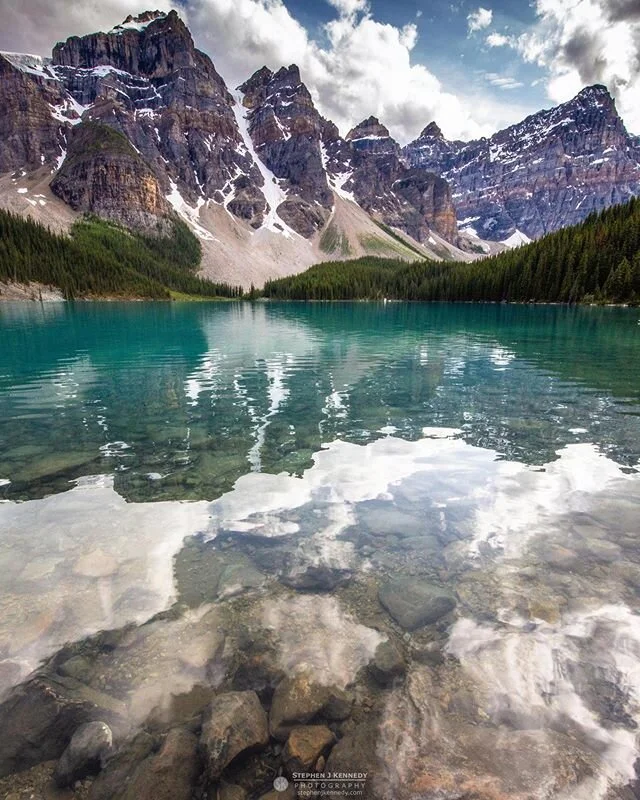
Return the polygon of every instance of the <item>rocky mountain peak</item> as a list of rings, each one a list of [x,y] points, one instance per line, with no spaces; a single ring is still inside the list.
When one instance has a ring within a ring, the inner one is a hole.
[[[419,139],[428,138],[433,138],[437,139],[444,140],[444,136],[441,129],[435,121],[432,121],[424,128],[420,135]]]
[[[81,37],[74,36],[56,44],[53,50],[52,59],[54,66],[88,69],[110,66],[132,75],[150,78],[167,78],[178,70],[187,68],[192,69],[208,58],[196,50],[189,30],[173,9],[167,15],[160,12],[148,12],[124,22],[107,33],[100,32]]]
[[[640,160],[635,140],[629,136],[606,86],[594,85],[585,88],[572,99],[558,106],[538,112],[490,137],[468,142],[450,142],[425,136],[429,126],[418,139],[403,149],[403,156],[410,166],[422,166],[439,174],[453,185],[458,215],[464,229],[483,238],[509,242],[522,242],[522,236],[536,238],[559,228],[579,223],[590,213],[637,195],[640,190]]]
[[[291,84],[292,88],[294,88],[301,83],[301,79],[299,67],[292,63],[289,67],[281,67],[275,75],[274,80],[282,85],[286,82]]]
[[[140,30],[147,25],[157,19],[163,18],[168,15],[164,12],[156,10],[154,11],[146,11],[137,16],[129,15],[126,18],[121,24],[115,26],[109,33],[117,32],[121,32],[125,30]],[[177,15],[175,11],[173,13]]]
[[[260,105],[266,104],[274,107],[279,104],[285,106],[301,102],[306,105],[312,105],[311,96],[306,87],[301,81],[299,69],[295,64],[288,67],[282,67],[275,73],[265,66],[258,70],[243,84],[239,88],[243,95],[243,103],[246,108],[253,109]]]
[[[347,141],[354,141],[362,139],[375,139],[390,138],[389,130],[374,116],[370,116],[350,130],[346,137]]]
[[[243,105],[250,109],[265,99],[266,95],[266,90],[273,79],[274,73],[266,65],[253,73],[250,78],[238,87],[243,96]]]
[[[282,194],[277,210],[278,216],[294,231],[307,238],[323,226],[333,203],[333,197],[328,185],[321,152],[321,139],[326,123],[315,108],[310,93],[302,81],[296,64],[281,68],[275,73],[264,66],[239,87],[244,107],[248,109],[248,131],[260,159],[271,173]]]
[[[615,102],[607,87],[600,84],[595,84],[583,88],[570,102],[579,102],[597,105],[604,103],[615,110]]]

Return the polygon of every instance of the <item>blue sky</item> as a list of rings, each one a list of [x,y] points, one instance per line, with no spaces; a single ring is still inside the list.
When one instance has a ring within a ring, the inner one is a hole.
[[[192,31],[197,46],[209,54],[232,90],[264,64],[273,69],[296,62],[320,112],[337,123],[343,133],[370,114],[378,116],[400,142],[409,141],[435,118],[448,138],[470,139],[489,134],[536,111],[570,99],[584,86],[603,82],[613,94],[629,130],[640,134],[640,0],[352,0],[105,0],[21,0],[0,0],[0,49],[49,54],[53,43],[65,37],[109,29],[131,13],[136,14],[151,6],[166,10],[176,7]]]
[[[493,31],[517,37],[535,25],[536,15],[533,5],[526,2],[486,1],[482,4],[465,0],[370,0],[371,15],[377,20],[400,28],[408,23],[415,23],[418,31],[418,39],[412,53],[414,60],[425,64],[442,82],[445,88],[457,93],[469,94],[470,86],[492,95],[501,103],[515,101],[533,111],[551,104],[546,94],[542,79],[545,73],[536,65],[525,62],[509,48],[490,48],[485,43],[487,31]],[[335,16],[333,8],[324,0],[286,0],[286,4],[294,16],[319,40],[323,37],[322,27]],[[480,7],[485,7],[492,11],[492,21],[488,27],[470,33],[467,17]],[[499,78],[511,78],[514,84],[502,84],[502,88],[494,82]]]

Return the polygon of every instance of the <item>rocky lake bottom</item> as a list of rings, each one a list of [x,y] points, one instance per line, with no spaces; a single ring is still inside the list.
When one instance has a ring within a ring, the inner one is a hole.
[[[0,320],[6,343],[0,365],[0,797],[111,800],[237,800],[350,796],[386,800],[631,800],[640,795],[636,766],[640,751],[640,520],[638,330],[635,312],[485,307],[243,306],[65,308],[52,311],[9,309]]]

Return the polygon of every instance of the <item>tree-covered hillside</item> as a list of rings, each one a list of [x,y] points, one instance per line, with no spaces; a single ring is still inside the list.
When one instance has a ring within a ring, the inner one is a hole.
[[[263,294],[268,297],[282,299],[342,300],[379,298],[438,301],[603,302],[640,302],[640,200],[634,199],[627,204],[610,208],[597,215],[592,213],[582,224],[556,232],[528,245],[471,263],[418,261],[410,264],[377,258],[363,258],[348,262],[332,262],[316,265],[301,274],[266,283]]]
[[[242,289],[224,284],[215,284],[197,277],[196,273],[201,257],[200,243],[181,220],[173,220],[173,236],[160,238],[151,236],[145,237],[94,217],[83,218],[72,227],[70,236],[57,235],[36,222],[0,210],[0,282],[39,283],[60,288],[66,298],[95,297],[136,297],[168,299],[175,293],[208,297],[239,297]]]

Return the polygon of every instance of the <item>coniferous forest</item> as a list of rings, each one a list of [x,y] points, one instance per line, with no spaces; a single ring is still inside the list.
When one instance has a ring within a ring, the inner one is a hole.
[[[143,236],[94,217],[85,217],[73,225],[70,236],[59,235],[31,220],[0,210],[0,282],[39,283],[60,288],[66,299],[89,297],[131,297],[157,299],[169,299],[177,294],[207,297],[240,297],[242,288],[223,284],[216,284],[196,276],[201,256],[200,243],[183,222],[177,219],[173,221],[172,237]]]
[[[269,298],[322,300],[387,299],[434,301],[589,302],[640,303],[640,199],[589,216],[582,224],[556,232],[530,244],[473,262],[402,261],[372,257],[318,264],[298,275],[267,282],[262,295]],[[60,288],[67,299],[98,296],[167,299],[177,295],[236,298],[242,296],[242,288],[203,280],[196,275],[201,256],[200,243],[183,222],[175,219],[172,237],[143,236],[94,217],[85,217],[72,227],[70,237],[54,233],[38,223],[0,210],[0,282],[36,282]]]
[[[347,300],[380,298],[431,301],[490,301],[578,303],[589,302],[640,303],[640,200],[634,199],[625,205],[612,207],[598,214],[591,214],[582,224],[555,232],[527,245],[470,263],[419,261],[412,263],[380,258],[367,257],[348,262],[330,262],[317,265],[298,275],[269,282],[265,285],[264,296],[277,299]]]

